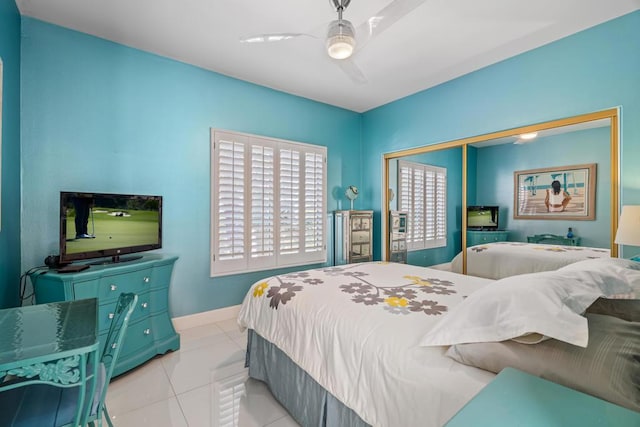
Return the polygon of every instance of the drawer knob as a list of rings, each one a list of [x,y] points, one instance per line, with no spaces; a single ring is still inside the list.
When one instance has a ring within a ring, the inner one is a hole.
[[[110,290],[112,291],[116,291],[117,289],[117,285],[113,284],[110,285]]]
[[[144,335],[150,335],[151,331],[148,327],[147,329],[146,329],[143,331]]]
[[[115,315],[114,313],[109,313],[108,316],[109,319],[113,319]]]
[[[149,283],[150,282],[150,278],[146,276],[143,278],[143,282],[145,283]]]
[[[143,309],[148,307],[148,303],[146,302],[145,302],[141,304],[141,306]]]

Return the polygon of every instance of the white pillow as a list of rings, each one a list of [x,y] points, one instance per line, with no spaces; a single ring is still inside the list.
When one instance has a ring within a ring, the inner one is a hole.
[[[586,270],[573,269],[566,271],[553,271],[513,276],[496,281],[474,292],[442,318],[420,341],[420,346],[433,346],[480,342],[495,342],[516,338],[527,334],[536,333],[582,347],[586,347],[588,342],[588,327],[586,318],[580,315],[600,296],[606,297],[630,292],[630,287],[626,278],[610,271]]]

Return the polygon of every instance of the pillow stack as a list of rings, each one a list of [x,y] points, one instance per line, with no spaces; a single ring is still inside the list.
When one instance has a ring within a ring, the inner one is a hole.
[[[640,264],[631,261],[610,258],[580,261],[555,271],[514,276],[496,281],[476,291],[444,317],[421,341],[422,346],[453,345],[445,354],[459,362],[497,373],[506,367],[512,367],[592,395],[633,410],[640,411],[640,299]]]

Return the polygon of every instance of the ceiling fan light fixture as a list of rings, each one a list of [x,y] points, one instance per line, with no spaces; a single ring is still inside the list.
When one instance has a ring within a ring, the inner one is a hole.
[[[346,59],[352,55],[356,45],[354,28],[350,21],[341,19],[332,22],[329,27],[327,38],[327,50],[329,57],[336,59]]]

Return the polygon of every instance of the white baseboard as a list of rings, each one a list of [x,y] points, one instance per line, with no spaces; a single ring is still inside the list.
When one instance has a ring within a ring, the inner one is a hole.
[[[235,306],[231,306],[209,311],[173,318],[172,321],[175,328],[178,332],[185,329],[200,326],[217,322],[236,318],[238,316],[240,309],[240,304]]]

